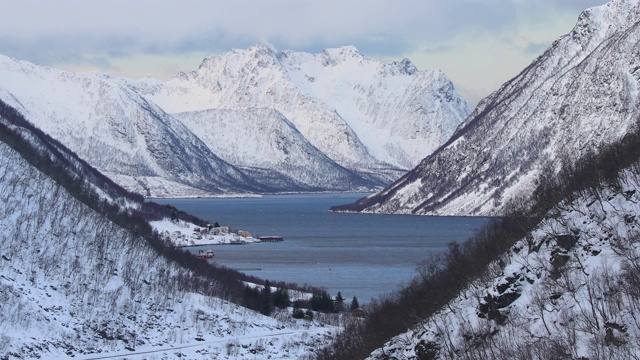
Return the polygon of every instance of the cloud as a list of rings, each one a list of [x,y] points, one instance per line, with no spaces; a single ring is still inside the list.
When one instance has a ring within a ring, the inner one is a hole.
[[[496,85],[486,83],[488,78],[504,81],[515,74],[513,69],[522,68],[558,36],[570,30],[580,12],[587,7],[602,4],[605,0],[422,0],[269,0],[192,0],[188,1],[168,0],[136,0],[89,1],[81,0],[25,0],[3,2],[3,20],[0,24],[0,53],[46,65],[74,69],[88,69],[123,75],[137,76],[143,74],[145,67],[153,75],[165,78],[172,75],[162,71],[189,70],[198,58],[227,51],[232,48],[245,48],[263,40],[278,48],[316,53],[326,48],[355,44],[366,56],[395,60],[408,57],[421,69],[441,68],[464,87],[474,93],[491,90]],[[470,73],[469,68],[477,69],[483,76]],[[492,60],[492,54],[499,53],[502,58]],[[495,67],[494,63],[504,63],[502,67]]]
[[[134,2],[119,0],[106,2],[67,0],[59,1],[27,0],[5,4],[3,11],[5,15],[0,28],[0,33],[34,52],[41,50],[58,52],[67,49],[88,52],[103,52],[122,56],[133,52],[174,53],[188,51],[220,51],[266,40],[286,48],[310,48],[329,47],[357,42],[364,48],[375,49],[376,53],[405,51],[418,40],[431,41],[451,38],[462,29],[469,27],[502,29],[513,21],[513,6],[496,6],[497,1],[434,1],[404,0],[396,1],[376,0],[364,1],[358,0],[292,1],[286,0],[264,1],[163,1],[160,5],[155,1],[143,0]]]

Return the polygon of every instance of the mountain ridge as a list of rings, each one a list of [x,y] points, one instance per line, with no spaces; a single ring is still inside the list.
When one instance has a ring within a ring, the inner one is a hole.
[[[577,159],[605,145],[616,141],[637,126],[638,96],[637,49],[639,9],[637,0],[621,0],[584,11],[572,32],[557,40],[522,72],[488,97],[482,100],[470,116],[444,145],[396,182],[380,192],[353,204],[333,207],[333,211],[353,211],[431,215],[503,215],[514,202],[527,202],[527,195],[535,190],[540,176],[554,176],[564,166],[569,166]]]
[[[370,176],[347,169],[336,163],[315,147],[278,111],[272,108],[250,108],[246,109],[214,109],[172,114],[190,129],[215,153],[228,163],[232,163],[246,173],[251,174],[256,173],[263,183],[274,187],[282,187],[282,183],[287,184],[289,191],[308,191],[313,188],[320,192],[327,187],[338,190],[362,189],[363,190],[381,185],[380,176]],[[264,132],[259,142],[252,139],[252,133]],[[233,139],[248,139],[243,141],[237,141]]]
[[[272,107],[284,114],[310,142],[339,164],[349,168],[356,164],[381,162],[372,158],[371,152],[385,153],[381,146],[373,147],[370,139],[367,144],[360,143],[368,130],[378,136],[377,142],[386,137],[393,139],[392,135],[366,124],[363,119],[367,116],[380,123],[386,116],[385,125],[393,124],[396,131],[405,127],[421,134],[422,145],[413,144],[414,149],[420,146],[422,154],[430,152],[445,140],[468,114],[465,104],[451,83],[441,71],[419,71],[407,60],[390,64],[367,59],[353,46],[325,50],[317,55],[291,51],[279,51],[267,44],[260,44],[244,50],[235,49],[227,53],[205,58],[197,70],[181,74],[165,82],[150,79],[127,83],[171,113],[219,108],[224,109],[259,107]],[[424,156],[409,155],[399,140],[394,140],[381,160],[401,168],[411,166]],[[451,102],[451,108],[444,109],[431,120],[425,116],[405,116],[419,108],[432,108],[440,99]],[[326,138],[318,135],[326,133],[326,122],[340,130],[330,133],[341,143],[335,150],[326,144]],[[413,92],[405,105],[401,103],[405,91]],[[384,111],[380,108],[404,108],[400,113]],[[428,131],[438,132],[436,139],[427,140]],[[372,104],[370,108],[352,105],[359,102]],[[422,129],[429,124],[434,124],[434,129]],[[412,141],[408,135],[401,140]],[[397,154],[391,154],[396,146]],[[310,124],[308,118],[316,119]],[[240,79],[232,82],[228,79]],[[370,96],[376,97],[372,102]]]
[[[0,61],[0,88],[4,88],[4,100],[15,107],[45,132],[63,143],[95,167],[106,173],[113,172],[133,177],[154,177],[182,183],[201,192],[220,193],[233,189],[248,191],[258,191],[262,188],[231,165],[221,160],[214,154],[179,122],[156,106],[127,88],[119,85],[102,75],[82,75],[39,66],[1,56]]]
[[[416,159],[442,143],[469,112],[449,80],[440,71],[420,72],[407,60],[389,64],[367,59],[354,47],[346,47],[315,55],[277,50],[266,44],[260,44],[245,50],[233,50],[225,54],[207,57],[197,70],[180,73],[166,84],[179,84],[159,95],[149,95],[167,88],[165,82],[153,79],[139,80],[116,79],[102,74],[75,74],[5,57],[0,57],[0,97],[18,109],[46,132],[66,145],[94,166],[126,188],[149,197],[183,197],[234,194],[325,191],[370,191],[388,184],[406,171]],[[399,78],[376,94],[377,102],[360,114],[360,135],[342,118],[346,112],[356,113],[356,109],[327,105],[329,100],[349,103],[359,97],[361,102],[386,75]],[[187,111],[206,110],[211,120],[225,118],[227,131],[238,136],[227,136],[223,145],[215,137],[217,129],[200,115],[200,125],[189,127]],[[372,121],[384,129],[386,115],[394,123],[407,112],[418,110],[411,121],[397,124],[385,134],[361,120],[379,112],[380,108],[404,109],[392,117],[388,111]],[[333,99],[321,99],[316,95],[329,86],[355,94],[349,102],[333,94]],[[340,83],[345,66],[358,70],[358,75]],[[301,74],[294,64],[306,69],[307,78],[291,81],[291,73]],[[445,119],[431,118],[426,109],[433,103],[438,105],[431,108],[435,114],[449,114]],[[255,115],[265,108],[276,110],[263,119]],[[225,144],[247,157],[230,156]],[[296,140],[282,140],[283,128]],[[304,91],[302,83],[315,90],[315,95]],[[375,155],[363,139],[376,145]],[[428,79],[427,85],[417,85],[419,79]],[[249,151],[261,147],[265,155]],[[313,81],[324,84],[320,89],[314,88]],[[280,135],[268,133],[279,128]],[[374,83],[366,79],[379,76]],[[223,160],[213,149],[225,155]]]

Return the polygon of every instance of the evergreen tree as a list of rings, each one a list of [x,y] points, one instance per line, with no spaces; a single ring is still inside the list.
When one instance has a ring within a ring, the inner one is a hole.
[[[333,300],[330,296],[326,291],[321,291],[323,292],[319,293],[314,294],[311,300],[311,309],[315,311],[330,312],[334,311],[334,305]]]
[[[270,282],[267,280],[266,279],[265,284],[263,290],[263,294],[267,296],[270,296],[271,294],[271,289]]]
[[[269,280],[265,281],[265,285],[261,293],[260,306],[260,312],[265,315],[270,315],[273,309],[273,305],[271,293],[271,289],[269,281],[267,281]]]
[[[290,300],[289,295],[287,290],[283,288],[278,288],[274,294],[273,297],[273,305],[279,308],[285,308],[289,306],[290,304]]]
[[[358,301],[356,297],[354,296],[351,303],[350,307],[350,311],[352,311],[359,308],[360,307]]]
[[[335,301],[335,305],[336,311],[340,312],[344,311],[344,299],[342,296],[340,291],[339,291],[336,296]]]
[[[298,308],[294,308],[292,315],[293,318],[298,319],[303,319],[305,315],[304,311],[302,309]]]

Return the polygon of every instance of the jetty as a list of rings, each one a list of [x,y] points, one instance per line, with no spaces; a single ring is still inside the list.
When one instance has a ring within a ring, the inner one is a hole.
[[[258,239],[262,242],[280,242],[284,241],[283,237],[277,236],[259,236]]]

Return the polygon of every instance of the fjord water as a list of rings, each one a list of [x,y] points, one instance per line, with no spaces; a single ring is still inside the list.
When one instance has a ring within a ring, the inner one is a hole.
[[[189,249],[193,251],[211,247],[215,253],[214,263],[240,270],[248,274],[273,281],[282,281],[324,287],[334,296],[339,290],[349,302],[355,295],[362,304],[392,291],[415,276],[417,264],[429,256],[444,251],[450,242],[464,240],[487,222],[488,218],[456,217],[437,217],[332,213],[327,211],[331,206],[353,202],[367,194],[351,193],[270,195],[257,198],[166,199],[154,199],[158,203],[171,205],[206,220],[250,232],[254,236],[276,235],[284,237],[285,241],[278,243],[263,243],[238,246],[207,246]]]

